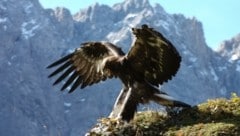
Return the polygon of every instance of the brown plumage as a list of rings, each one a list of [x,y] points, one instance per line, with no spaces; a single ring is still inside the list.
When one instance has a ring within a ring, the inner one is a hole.
[[[178,70],[180,66],[181,58],[175,47],[160,33],[151,28],[146,25],[142,25],[142,28],[132,28],[133,33],[137,39],[126,56],[123,51],[114,44],[107,42],[90,42],[84,43],[72,53],[51,64],[46,68],[51,68],[56,66],[60,66],[48,76],[51,77],[63,72],[55,81],[54,85],[68,78],[60,90],[64,90],[68,87],[71,86],[69,93],[73,92],[79,85],[82,88],[107,79],[107,78],[118,77],[123,83],[123,88],[116,101],[110,117],[117,118],[121,118],[124,120],[128,121],[132,119],[139,103],[147,103],[150,101],[154,101],[160,104],[167,106],[189,107],[189,105],[174,99],[158,89],[158,86],[172,78]]]

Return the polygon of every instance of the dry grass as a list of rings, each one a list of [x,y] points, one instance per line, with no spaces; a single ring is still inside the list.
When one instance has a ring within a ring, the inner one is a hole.
[[[106,135],[113,136],[157,136],[161,135],[166,136],[236,136],[240,135],[240,97],[233,93],[231,99],[219,98],[220,99],[209,100],[206,102],[193,107],[189,109],[185,109],[178,112],[172,112],[168,115],[161,112],[148,111],[137,113],[133,121],[126,123],[120,120],[116,121],[108,118],[101,119],[97,125],[91,130],[90,129],[89,135],[94,136]]]

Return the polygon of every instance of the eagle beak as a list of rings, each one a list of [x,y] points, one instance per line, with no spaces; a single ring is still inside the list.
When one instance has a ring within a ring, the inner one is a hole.
[[[133,35],[134,33],[136,35],[137,34],[137,30],[139,29],[136,28],[132,28]]]

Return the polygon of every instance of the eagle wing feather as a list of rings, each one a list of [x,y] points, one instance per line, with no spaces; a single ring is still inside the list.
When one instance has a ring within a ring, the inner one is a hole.
[[[146,25],[143,25],[142,28],[133,28],[133,32],[136,36],[136,40],[134,44],[130,50],[127,56],[128,61],[129,60],[131,67],[139,73],[140,73],[141,77],[143,77],[149,82],[154,85],[158,85],[168,81],[169,80],[175,75],[178,70],[180,66],[181,58],[175,47],[173,46],[171,42],[166,39],[162,34],[150,28]]]
[[[113,73],[110,72],[112,71],[106,70],[104,68],[104,64],[108,58],[113,57],[118,57],[123,55],[124,54],[120,48],[119,48],[114,45],[110,43],[104,42],[86,42],[88,43],[83,43],[81,47],[76,49],[74,52],[64,57],[49,65],[47,68],[57,67],[58,65],[58,68],[49,75],[49,78],[56,75],[60,73],[63,73],[55,80],[54,85],[59,83],[68,77],[67,81],[62,86],[61,90],[64,90],[72,84],[71,89],[70,87],[69,93],[74,91],[77,87],[81,85],[81,89],[87,86],[113,77]]]

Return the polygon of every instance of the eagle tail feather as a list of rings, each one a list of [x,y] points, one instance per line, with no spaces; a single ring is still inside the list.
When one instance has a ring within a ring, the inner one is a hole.
[[[184,107],[189,108],[192,106],[190,105],[185,103],[177,100],[170,96],[166,94],[156,93],[155,93],[152,98],[152,100],[160,104],[165,106],[176,107]]]

